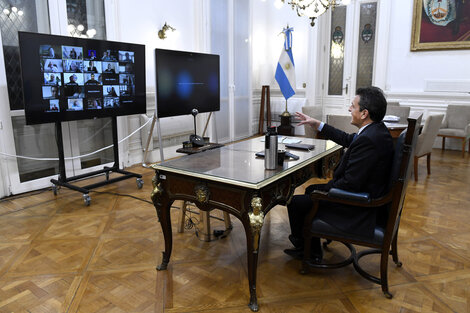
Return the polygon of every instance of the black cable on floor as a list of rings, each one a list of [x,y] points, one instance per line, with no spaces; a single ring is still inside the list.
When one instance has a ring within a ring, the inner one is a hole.
[[[123,194],[112,192],[104,192],[92,190],[89,191],[91,192],[101,194],[107,194],[119,196],[125,197],[129,197],[134,199],[148,203],[153,205],[153,202],[149,200],[144,199],[134,196],[133,196],[129,194]]]

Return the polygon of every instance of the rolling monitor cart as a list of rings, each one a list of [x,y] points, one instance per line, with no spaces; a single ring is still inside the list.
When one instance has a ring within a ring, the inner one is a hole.
[[[117,117],[146,113],[145,70],[145,45],[136,44],[25,32],[18,32],[26,125],[49,123],[55,123],[59,160],[59,179],[52,179],[54,194],[57,194],[57,186],[63,186],[82,193],[86,205],[90,205],[89,191],[94,188],[132,177],[137,179],[137,185],[140,189],[143,184],[142,176],[119,169],[117,126]],[[67,178],[66,174],[61,122],[110,117],[112,122],[114,165],[97,171]],[[106,180],[82,187],[74,186],[71,182],[99,175],[105,174]],[[122,174],[122,176],[109,178],[111,172]]]
[[[55,125],[57,137],[57,143],[59,154],[59,175],[58,179],[51,179],[54,195],[57,195],[58,186],[62,186],[82,193],[84,201],[87,206],[91,204],[91,198],[89,194],[90,190],[99,187],[126,179],[135,177],[137,182],[137,186],[140,190],[143,185],[142,175],[126,171],[119,169],[119,160],[117,132],[117,118],[112,116],[113,149],[114,151],[114,163],[112,167],[105,167],[101,170],[88,173],[67,178],[65,170],[65,162],[61,126],[61,122],[56,122]],[[105,175],[105,180],[100,182],[95,183],[81,187],[73,185],[70,182],[92,177],[104,173]],[[110,179],[108,175],[112,172],[121,174],[123,175]]]

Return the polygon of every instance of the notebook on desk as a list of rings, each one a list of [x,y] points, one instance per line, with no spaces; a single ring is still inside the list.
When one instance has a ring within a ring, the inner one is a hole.
[[[311,144],[293,143],[286,143],[285,146],[286,148],[297,149],[301,150],[310,151],[314,150],[315,146],[316,145]]]

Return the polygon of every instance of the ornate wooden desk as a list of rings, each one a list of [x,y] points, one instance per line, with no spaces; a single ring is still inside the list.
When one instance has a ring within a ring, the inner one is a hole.
[[[384,123],[390,132],[391,136],[395,139],[398,138],[402,131],[406,129],[408,125],[406,124],[396,123],[384,122]]]
[[[264,144],[259,137],[220,148],[190,155],[158,164],[152,165],[156,173],[153,179],[153,190],[151,195],[162,229],[165,241],[165,248],[162,261],[156,270],[163,270],[167,269],[172,250],[172,238],[170,212],[170,208],[174,200],[185,200],[195,203],[199,209],[206,211],[217,209],[230,213],[240,220],[243,225],[246,235],[250,300],[249,306],[253,312],[258,310],[256,291],[256,277],[260,235],[266,214],[277,204],[286,205],[294,194],[294,189],[316,174],[322,175],[328,167],[335,166],[342,148],[333,142],[324,140],[303,138],[301,142],[315,145],[315,149],[311,151],[291,150],[291,152],[299,156],[299,160],[286,160],[283,165],[274,170],[264,170],[264,159],[255,157],[255,152],[264,150]]]

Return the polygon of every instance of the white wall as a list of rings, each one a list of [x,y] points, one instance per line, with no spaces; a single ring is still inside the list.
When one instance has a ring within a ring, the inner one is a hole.
[[[386,86],[385,87],[386,91],[391,93],[400,92],[423,92],[425,89],[425,80],[470,80],[470,50],[421,51],[415,52],[410,51],[413,10],[413,1],[407,0],[394,0],[390,10],[392,10],[389,47],[389,55]]]
[[[116,31],[113,40],[142,44],[146,46],[146,70],[147,106],[150,117],[155,106],[155,68],[154,49],[159,48],[176,50],[197,51],[198,44],[196,38],[200,37],[196,32],[200,10],[195,9],[198,3],[192,0],[157,1],[153,0],[116,0],[113,7],[115,12],[114,21]],[[139,132],[130,138],[128,143],[123,144],[122,150],[128,152],[123,158],[125,166],[143,162],[143,152],[147,139]],[[163,137],[170,133],[179,133],[193,129],[192,116],[184,116],[160,119]],[[122,129],[122,138],[142,125],[141,119],[136,116],[127,117],[127,124]],[[163,40],[158,37],[158,32],[165,22],[177,30],[167,32],[168,37]],[[148,157],[147,163],[160,161],[159,152],[154,150]],[[165,150],[164,158],[174,157],[176,153],[168,153],[177,149],[172,147]]]
[[[272,89],[279,89],[278,85],[274,78],[275,71],[284,41],[284,35],[280,32],[288,25],[294,28],[293,35],[293,54],[296,71],[296,81],[297,89],[303,89],[302,84],[307,82],[308,78],[308,71],[307,66],[309,55],[309,34],[312,30],[309,23],[309,19],[305,17],[301,18],[285,3],[280,9],[275,7],[273,0],[253,0],[253,71],[254,75],[253,80],[253,89],[260,89],[261,85],[267,80],[270,84]]]
[[[391,6],[391,21],[389,47],[389,52],[385,90],[389,99],[399,101],[400,105],[411,106],[411,112],[422,112],[425,118],[431,114],[445,113],[448,104],[470,104],[470,78],[468,74],[470,70],[470,50],[414,51],[410,51],[413,11],[413,1],[405,0],[394,0],[394,5]],[[461,150],[461,141],[456,139],[447,139],[446,148]],[[433,147],[440,148],[441,139],[437,138]],[[433,86],[426,83],[433,82]]]
[[[271,90],[271,111],[273,119],[278,121],[275,125],[280,124],[278,115],[285,110],[285,100],[274,77],[279,57],[284,46],[284,36],[281,31],[288,25],[294,29],[292,36],[292,46],[296,77],[296,94],[288,100],[288,110],[291,114],[299,110],[304,105],[313,105],[315,97],[315,85],[317,62],[317,45],[316,41],[317,35],[317,26],[311,28],[309,18],[301,17],[286,4],[276,7],[275,3],[279,4],[280,0],[253,0],[253,34],[252,38],[253,56],[253,88],[254,92],[253,109],[253,130],[258,129],[260,90],[262,85],[269,85]],[[303,128],[295,128],[295,135],[304,135]]]
[[[133,43],[146,44],[146,79],[148,88],[155,86],[155,73],[154,48],[160,48],[194,51],[196,46],[195,39],[195,20],[194,11],[195,1],[191,0],[178,0],[166,1],[144,0],[122,0],[117,2],[118,40]],[[168,31],[169,37],[163,40],[159,39],[157,33],[166,22],[177,30],[173,33]]]

